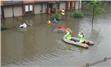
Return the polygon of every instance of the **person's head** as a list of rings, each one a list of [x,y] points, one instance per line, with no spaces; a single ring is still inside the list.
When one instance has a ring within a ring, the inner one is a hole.
[[[80,33],[83,35],[83,32]]]
[[[64,12],[64,9],[63,9],[60,11]]]
[[[83,35],[83,32],[79,32],[79,34]]]
[[[49,21],[48,19],[48,25],[52,24],[51,23],[50,19]]]
[[[81,32],[77,33],[80,34],[81,34]]]
[[[65,29],[70,32],[71,34],[72,32],[73,31],[69,28]]]

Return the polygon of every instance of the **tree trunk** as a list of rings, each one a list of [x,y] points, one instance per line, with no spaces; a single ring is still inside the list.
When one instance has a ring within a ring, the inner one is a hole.
[[[95,10],[93,6],[93,8],[92,19],[92,29],[93,29],[94,17],[94,12],[95,14],[94,10]]]
[[[12,10],[13,16],[13,24],[14,22],[14,6],[12,6]]]
[[[4,27],[5,27],[5,22],[4,19],[5,21],[4,12],[4,8],[5,7],[1,6],[1,26]]]

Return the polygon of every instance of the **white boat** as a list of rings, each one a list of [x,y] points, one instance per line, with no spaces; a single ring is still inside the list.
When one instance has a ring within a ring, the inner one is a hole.
[[[19,28],[27,28],[27,24],[25,23],[24,23],[20,25]]]
[[[69,44],[70,44],[81,47],[88,49],[89,46],[85,43],[80,43],[80,42],[77,38],[73,37],[72,36],[72,40],[70,40],[66,39],[66,36],[68,35],[64,35],[63,40],[65,42]]]

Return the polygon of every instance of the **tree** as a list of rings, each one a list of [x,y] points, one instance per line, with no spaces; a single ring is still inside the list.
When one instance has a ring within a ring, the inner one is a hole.
[[[76,7],[71,16],[75,17],[76,18],[81,18],[85,15],[84,14],[81,10],[82,0],[80,0],[76,2],[76,6],[74,7]]]
[[[93,25],[95,17],[96,16],[102,14],[104,9],[103,8],[102,2],[100,1],[92,0],[94,1],[87,1],[86,5],[89,11],[91,11],[92,17],[92,22],[91,20],[92,24],[92,28],[93,30]]]

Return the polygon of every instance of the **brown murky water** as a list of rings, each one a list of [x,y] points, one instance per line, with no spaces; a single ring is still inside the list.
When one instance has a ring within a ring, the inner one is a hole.
[[[36,67],[40,66],[49,67],[56,66],[67,67],[82,67],[87,63],[92,63],[99,60],[103,59],[105,57],[111,57],[111,44],[110,40],[111,28],[111,10],[107,10],[102,16],[98,17],[94,20],[94,26],[92,31],[91,28],[91,18],[89,17],[85,17],[82,19],[76,19],[72,18],[69,16],[66,17],[62,20],[56,25],[49,27],[48,28],[47,21],[47,15],[43,14],[44,15],[37,15],[29,17],[26,17],[22,19],[20,16],[17,21],[16,17],[14,20],[11,18],[6,19],[5,22],[7,27],[9,27],[9,29],[1,32],[2,34],[2,66],[5,67]],[[73,31],[75,35],[73,36],[77,36],[77,34],[80,30],[81,31],[85,34],[86,38],[91,40],[95,42],[95,45],[90,47],[88,50],[76,47],[77,46],[71,46],[71,49],[68,49],[69,46],[61,40],[64,34],[62,33],[58,33],[53,31],[54,27],[58,26],[62,26],[60,25],[66,25],[70,27]],[[20,25],[21,21],[22,20],[26,20],[33,25],[29,27],[24,31],[25,30],[20,30],[16,28],[19,23]],[[110,61],[111,63],[111,60],[107,60],[109,61],[99,63],[99,64],[94,65],[94,67],[109,67],[111,66]]]

